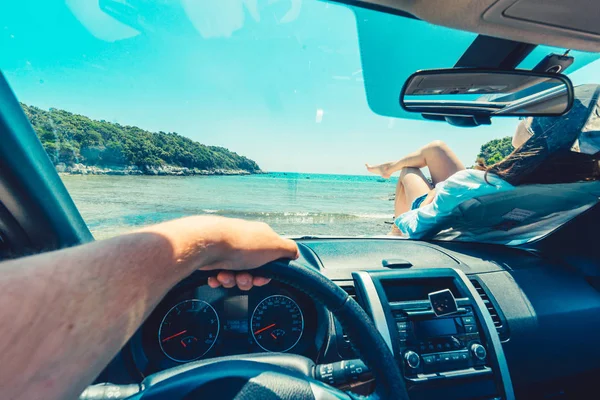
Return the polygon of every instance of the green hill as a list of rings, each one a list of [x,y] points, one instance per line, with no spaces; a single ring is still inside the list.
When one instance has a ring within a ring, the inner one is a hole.
[[[32,106],[21,104],[50,158],[55,165],[63,163],[67,166],[78,164],[102,167],[136,167],[143,172],[169,166],[206,171],[224,170],[235,171],[243,170],[252,173],[260,172],[260,168],[254,161],[221,147],[207,146],[175,133],[151,132],[132,126],[125,126],[104,121],[98,121],[62,110],[52,108],[48,111]]]

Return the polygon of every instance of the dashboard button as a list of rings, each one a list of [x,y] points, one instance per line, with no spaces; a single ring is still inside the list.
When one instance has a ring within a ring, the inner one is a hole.
[[[404,356],[407,366],[413,369],[415,369],[419,367],[420,363],[420,358],[418,354],[410,350],[406,352]]]
[[[459,349],[462,345],[461,341],[457,338],[456,337],[452,337],[452,347],[456,349]]]
[[[474,356],[478,359],[482,361],[486,359],[487,353],[485,347],[480,344],[476,343],[471,345],[471,350]]]
[[[432,355],[428,355],[430,356],[423,356],[422,358],[425,365],[431,365],[436,363],[436,356]]]
[[[458,353],[452,353],[451,356],[451,360],[454,361],[460,361],[461,357],[460,359],[460,354]]]
[[[449,353],[445,353],[440,355],[440,362],[445,363],[447,363],[451,361],[451,355]]]
[[[466,333],[473,333],[477,332],[477,327],[474,325],[465,325],[464,328]]]
[[[474,317],[470,316],[468,317],[463,317],[462,320],[465,326],[466,325],[473,325],[475,324],[475,320]]]

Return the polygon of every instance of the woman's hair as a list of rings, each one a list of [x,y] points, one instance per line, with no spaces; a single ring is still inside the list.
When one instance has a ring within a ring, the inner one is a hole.
[[[540,163],[540,157],[544,150],[543,148],[540,148],[522,152],[521,148],[516,149],[504,159],[492,165],[487,166],[483,158],[478,159],[473,169],[485,171],[485,179],[489,184],[488,177],[488,173],[493,173],[507,182],[515,186],[520,185],[525,175],[531,175],[531,171],[535,169]]]
[[[493,173],[507,182],[515,186],[522,184],[525,177],[534,178],[535,171],[548,157],[548,150],[544,143],[547,131],[540,134],[534,135],[530,138],[522,145],[514,150],[506,157],[500,161],[493,164],[487,167],[483,158],[478,158],[475,169],[485,171],[485,179],[489,184],[488,177],[488,173]]]
[[[600,153],[592,155],[571,151],[575,144],[579,146],[578,138],[588,122],[592,120],[591,127],[595,125],[596,116],[600,116],[600,85],[580,85],[574,88],[575,99],[571,110],[562,117],[539,117],[529,118],[521,122],[520,129],[527,129],[532,136],[504,159],[487,167],[482,159],[478,160],[475,169],[486,171],[486,182],[488,173],[493,173],[514,186],[525,184],[540,183],[544,184],[561,183],[600,179],[600,171],[598,161]]]
[[[572,152],[570,148],[577,138],[577,134],[573,134],[571,129],[560,129],[566,127],[564,121],[568,122],[568,118],[563,117],[543,130],[538,124],[533,136],[522,145],[502,160],[488,167],[482,159],[478,159],[475,169],[485,171],[485,178],[488,183],[487,176],[491,172],[514,186],[525,184],[543,183],[541,184],[567,183],[585,180],[595,180],[600,178],[600,173],[597,158],[584,154]]]

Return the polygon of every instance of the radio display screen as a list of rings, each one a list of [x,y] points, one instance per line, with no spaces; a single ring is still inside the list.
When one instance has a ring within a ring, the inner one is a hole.
[[[417,337],[422,338],[431,338],[435,337],[442,336],[454,335],[458,333],[456,325],[453,318],[446,318],[442,319],[438,319],[419,321],[414,321],[415,333]]]

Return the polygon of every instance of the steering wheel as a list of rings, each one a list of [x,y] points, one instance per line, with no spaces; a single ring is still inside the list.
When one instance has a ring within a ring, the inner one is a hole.
[[[255,275],[268,277],[296,288],[324,305],[341,323],[362,360],[371,370],[375,379],[375,392],[367,397],[344,392],[314,379],[315,364],[308,358],[296,355],[278,353],[222,357],[189,363],[148,376],[142,383],[142,391],[130,398],[143,400],[160,399],[188,400],[205,398],[266,400],[275,399],[349,399],[353,398],[372,399],[393,399],[409,400],[404,380],[393,355],[365,311],[342,289],[315,269],[294,261],[279,260],[265,265],[254,271]],[[207,272],[196,273],[204,278],[209,276]]]

